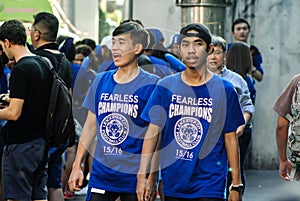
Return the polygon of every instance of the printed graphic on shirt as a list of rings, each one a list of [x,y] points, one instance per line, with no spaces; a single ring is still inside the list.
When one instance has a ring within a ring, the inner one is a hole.
[[[198,145],[201,140],[203,132],[203,128],[201,123],[198,119],[190,117],[185,117],[178,120],[175,125],[174,132],[174,136],[179,146],[185,149],[192,149],[194,148]]]
[[[117,94],[101,93],[100,100],[98,104],[98,114],[99,116],[104,113],[110,112],[123,113],[133,117],[136,118],[138,114],[138,96],[136,95],[121,94]]]
[[[123,115],[115,113],[112,113],[103,119],[102,123],[101,121],[100,130],[101,136],[104,141],[111,145],[118,145],[120,144],[127,138],[129,129],[129,125],[127,120]]]
[[[169,118],[171,118],[175,116],[194,116],[198,118],[202,118],[208,122],[211,122],[212,106],[212,98],[202,98],[190,97],[186,97],[179,95],[173,94],[172,97],[172,102],[169,107]]]

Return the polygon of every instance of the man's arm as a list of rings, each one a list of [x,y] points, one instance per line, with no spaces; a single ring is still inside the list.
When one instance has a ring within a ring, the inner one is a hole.
[[[225,136],[225,145],[228,159],[230,168],[231,168],[232,182],[233,185],[237,185],[242,184],[240,172],[239,150],[239,147],[236,133],[234,132],[230,132],[232,133],[226,133]],[[231,201],[237,201],[241,200],[242,194],[237,191],[231,191],[229,194],[229,196],[228,200]]]
[[[259,82],[263,80],[263,75],[260,71],[256,70],[257,69],[253,66],[251,70],[251,74],[253,78],[254,78]]]
[[[242,125],[238,127],[237,132],[236,130],[236,134],[239,138],[242,134],[243,135],[245,127],[249,121],[251,117],[251,114],[247,112],[244,112],[243,114],[244,116],[245,124]]]
[[[279,115],[277,120],[276,133],[276,139],[279,156],[280,163],[279,172],[280,177],[285,180],[291,180],[290,176],[289,176],[292,170],[292,165],[290,161],[288,160],[287,155],[287,151],[286,153],[287,147],[288,135],[289,121],[285,118]]]
[[[76,191],[81,190],[80,187],[82,186],[83,180],[83,174],[81,170],[81,164],[94,139],[96,135],[97,126],[96,125],[96,115],[89,111],[87,117],[86,121],[83,128],[81,136],[79,141],[76,155],[75,160],[73,164],[72,171],[69,178],[68,184],[71,191]]]
[[[136,190],[138,198],[139,201],[143,201],[146,197],[147,199],[151,198],[151,194],[148,190],[147,174],[151,164],[152,157],[154,152],[157,147],[159,136],[160,129],[159,127],[155,125],[150,123],[150,124],[146,132],[145,137],[143,144],[142,153],[139,171],[137,177],[137,190]]]
[[[3,99],[9,103],[9,106],[5,107],[5,108],[0,110],[0,119],[9,120],[11,120],[16,121],[21,115],[24,102],[24,99],[12,98],[7,97]]]

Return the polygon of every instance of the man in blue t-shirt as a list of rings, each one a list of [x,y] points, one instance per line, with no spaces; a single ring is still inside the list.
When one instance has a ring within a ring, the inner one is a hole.
[[[241,180],[239,166],[238,143],[236,133],[237,128],[244,124],[244,119],[236,92],[232,84],[213,74],[207,68],[206,63],[207,57],[213,50],[210,31],[205,25],[194,23],[187,25],[181,29],[180,48],[181,55],[187,69],[180,73],[166,77],[159,81],[150,98],[142,114],[142,118],[150,123],[145,136],[139,173],[137,190],[139,201],[150,197],[147,188],[146,178],[150,164],[155,164],[152,158],[156,159],[156,154],[152,155],[158,144],[160,148],[159,152],[164,194],[166,201],[195,200],[226,200],[226,185],[227,171],[229,162],[233,179],[229,199],[237,201],[241,199],[243,187]]]
[[[133,201],[137,200],[136,190],[137,182],[137,175],[139,167],[144,136],[148,125],[140,116],[158,80],[157,76],[146,72],[138,67],[137,60],[142,51],[148,44],[148,33],[138,24],[134,22],[128,22],[120,25],[113,31],[112,46],[112,52],[114,63],[118,69],[105,72],[98,74],[92,84],[85,100],[83,106],[89,110],[88,114],[78,146],[76,157],[70,177],[69,182],[70,190],[79,190],[83,180],[83,175],[81,169],[81,164],[95,137],[97,136],[95,152],[91,154],[94,156],[92,168],[90,175],[87,201],[115,201],[119,196],[122,201],[127,200]],[[152,190],[152,194],[155,195],[157,177],[156,173],[148,175],[149,183]]]

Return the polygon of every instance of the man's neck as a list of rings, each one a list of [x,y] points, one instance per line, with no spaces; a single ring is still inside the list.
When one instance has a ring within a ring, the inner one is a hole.
[[[18,45],[14,46],[14,58],[17,63],[21,58],[28,56],[33,56],[35,55],[31,53],[28,48],[24,46],[23,46]]]
[[[207,83],[213,76],[213,74],[209,71],[208,71],[206,67],[204,68],[198,69],[186,68],[186,70],[182,72],[181,77],[183,81],[184,82],[188,85],[193,86],[199,86]]]
[[[114,80],[118,83],[122,84],[123,83],[127,83],[133,80],[137,77],[140,72],[140,68],[138,66],[136,61],[134,64],[123,67],[119,67],[117,71],[114,75]]]

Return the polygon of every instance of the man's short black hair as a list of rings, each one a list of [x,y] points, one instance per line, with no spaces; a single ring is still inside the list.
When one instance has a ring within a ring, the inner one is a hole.
[[[34,21],[32,26],[38,31],[41,33],[41,37],[46,41],[48,41],[55,42],[57,37],[59,25],[59,22],[55,15],[52,14],[47,12],[40,12],[34,16]]]
[[[6,39],[8,39],[12,44],[17,45],[21,45],[25,46],[26,44],[27,37],[26,32],[26,30],[22,22],[18,20],[8,20],[3,23],[0,28],[0,40],[3,41]]]
[[[134,45],[139,43],[142,44],[144,50],[145,49],[148,47],[149,41],[149,35],[147,31],[139,24],[135,22],[129,21],[131,22],[128,22],[121,24],[113,31],[112,36],[117,36],[122,34],[129,33],[130,35],[130,37]]]
[[[232,25],[232,32],[234,32],[235,25],[242,23],[246,23],[248,27],[248,28],[250,32],[250,24],[249,24],[247,20],[246,22],[246,20],[242,18],[239,18],[235,20]]]

